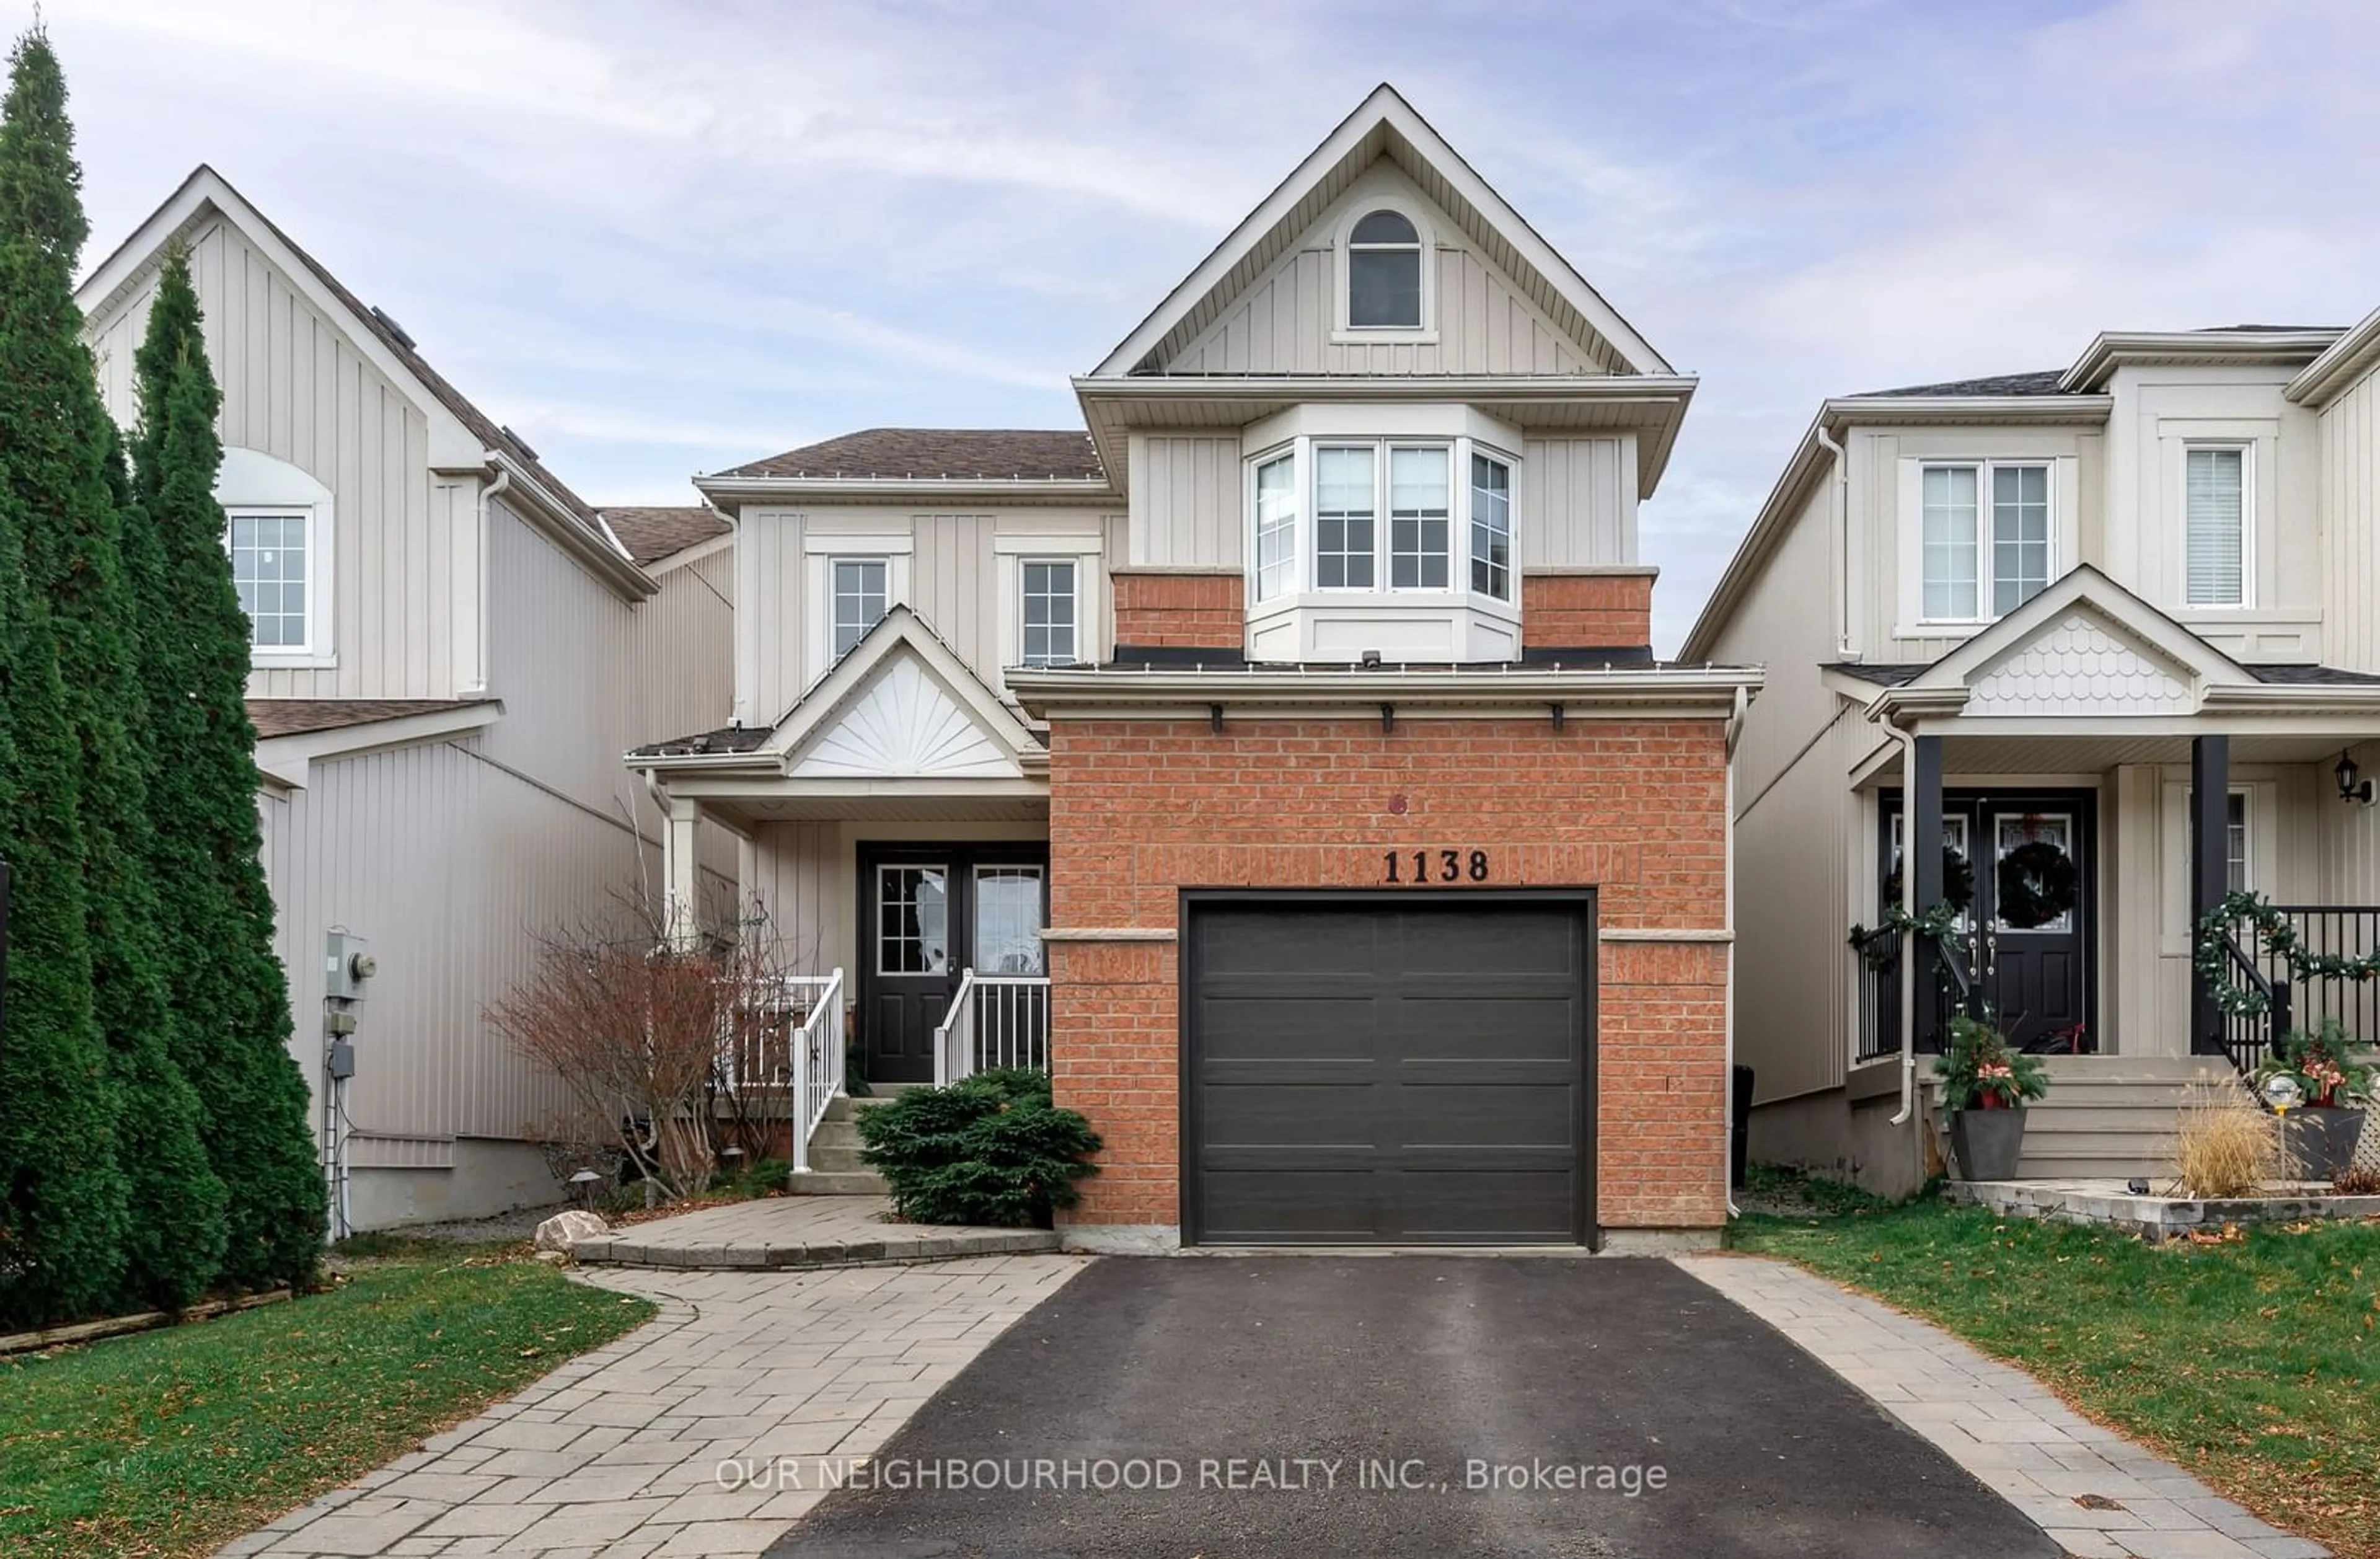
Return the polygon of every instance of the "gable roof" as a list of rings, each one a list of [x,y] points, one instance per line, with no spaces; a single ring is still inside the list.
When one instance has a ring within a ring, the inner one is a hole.
[[[983,480],[1106,481],[1106,473],[1088,433],[1080,430],[1033,430],[875,428],[846,434],[715,473],[720,479],[787,478],[845,480]]]
[[[1992,376],[1985,376],[1867,392],[1863,398],[1905,398],[1948,396],[2052,396],[2065,393],[2061,384],[2065,370],[2053,369]]]
[[[1903,686],[1912,688],[1963,688],[1969,678],[2077,607],[2103,619],[2204,681],[2237,685],[2256,681],[2238,662],[2093,566],[2085,563],[2070,570],[2032,598],[1932,664]]]
[[[599,510],[601,517],[635,563],[644,566],[728,533],[733,529],[725,518],[707,505],[614,506]]]
[[[215,215],[232,224],[318,311],[344,322],[358,350],[390,382],[409,392],[431,422],[429,463],[433,469],[483,471],[492,466],[509,474],[508,489],[517,506],[533,506],[552,521],[548,533],[617,591],[631,597],[650,595],[653,589],[592,506],[540,461],[535,450],[472,402],[431,366],[391,314],[366,303],[208,164],[202,164],[92,271],[78,289],[77,299],[87,317],[113,309],[146,282],[173,238],[187,238]]]
[[[1231,300],[1260,278],[1365,169],[1384,156],[1392,161],[1558,327],[1590,348],[1610,372],[1669,375],[1672,369],[1645,339],[1451,148],[1392,87],[1384,82],[1364,100],[1092,372],[1097,378],[1156,372],[1220,315]]]

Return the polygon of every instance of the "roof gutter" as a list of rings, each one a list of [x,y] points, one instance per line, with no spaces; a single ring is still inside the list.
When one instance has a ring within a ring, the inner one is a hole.
[[[1762,671],[1750,667],[1562,670],[1531,667],[1470,671],[1352,666],[1341,668],[1255,666],[1209,669],[1011,668],[1004,675],[1011,694],[1036,718],[1067,717],[1075,711],[1124,706],[1289,708],[1388,706],[1399,710],[1558,706],[1569,710],[1706,707],[1715,715],[1730,716],[1764,684]]]
[[[540,530],[625,599],[635,603],[658,593],[659,586],[620,549],[606,529],[599,531],[541,482],[534,472],[507,452],[491,448],[482,453],[484,467],[496,472],[503,485],[495,489],[528,500],[518,506]]]
[[[927,499],[960,499],[997,503],[1031,503],[1057,506],[1082,505],[1112,506],[1124,501],[1122,493],[1105,478],[986,478],[827,476],[778,477],[722,475],[693,478],[693,486],[706,497],[720,505],[830,499],[856,503],[893,503]]]

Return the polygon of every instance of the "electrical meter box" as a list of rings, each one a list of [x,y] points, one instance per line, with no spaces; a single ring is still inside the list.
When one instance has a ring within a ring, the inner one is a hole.
[[[324,997],[330,1000],[355,1001],[364,999],[366,984],[378,970],[366,939],[346,932],[332,931],[326,937]]]

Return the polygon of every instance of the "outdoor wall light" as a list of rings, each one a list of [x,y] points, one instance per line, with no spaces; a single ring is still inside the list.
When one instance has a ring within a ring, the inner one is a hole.
[[[2358,779],[2359,769],[2350,753],[2344,750],[2334,771],[2341,800],[2374,805],[2375,798],[2375,782],[2371,778]]]

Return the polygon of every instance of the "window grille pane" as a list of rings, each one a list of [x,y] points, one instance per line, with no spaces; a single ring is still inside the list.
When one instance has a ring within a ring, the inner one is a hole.
[[[2050,568],[2047,467],[2012,466],[1993,469],[1993,609],[1996,616],[2012,610],[2047,587]]]
[[[1296,577],[1293,459],[1284,455],[1259,466],[1257,472],[1257,568],[1258,599],[1269,599],[1293,590]]]
[[[2234,606],[2245,604],[2244,535],[2244,450],[2229,449],[2188,449],[2185,457],[2186,545],[2186,603],[2191,605]]]
[[[1044,972],[1042,931],[1044,927],[1042,871],[1038,866],[985,866],[976,868],[973,967],[979,976],[1040,977]]]
[[[1471,591],[1500,600],[1511,599],[1510,468],[1504,462],[1475,454],[1472,458],[1470,534]]]
[[[227,518],[233,577],[240,603],[250,621],[251,643],[258,647],[304,649],[308,643],[307,518],[300,516],[234,515]]]
[[[1026,562],[1022,566],[1024,638],[1023,659],[1027,665],[1072,664],[1078,659],[1074,625],[1076,566],[1071,562]]]
[[[1977,469],[1972,467],[1927,468],[1923,474],[1921,553],[1923,616],[1935,620],[1968,620],[1978,616],[1977,499]]]
[[[838,660],[858,643],[888,611],[889,565],[884,559],[837,559],[833,564],[833,654]]]
[[[1316,581],[1318,588],[1370,589],[1374,583],[1375,522],[1374,494],[1375,452],[1367,448],[1323,448],[1316,451]]]
[[[1390,458],[1391,586],[1400,589],[1444,590],[1448,588],[1450,540],[1449,504],[1449,452],[1441,448],[1391,449]]]

